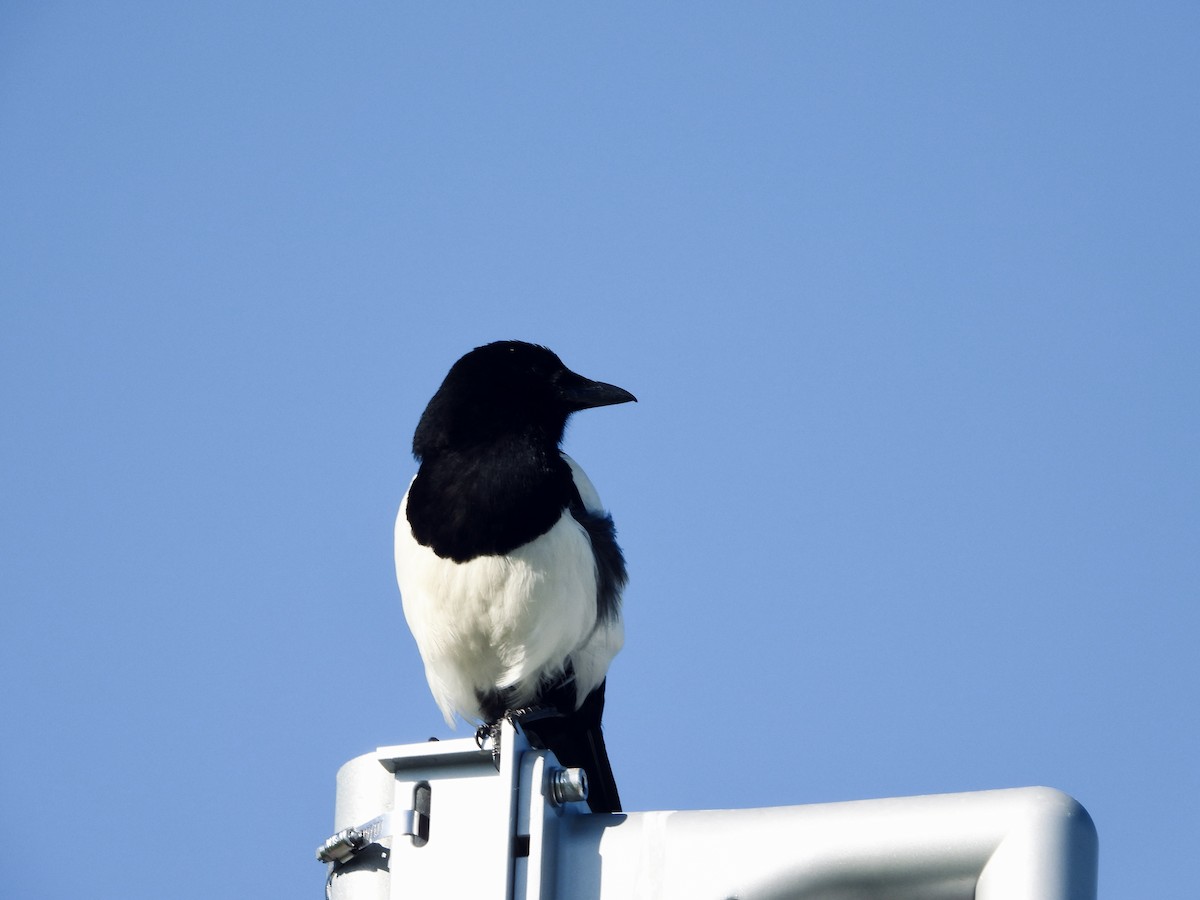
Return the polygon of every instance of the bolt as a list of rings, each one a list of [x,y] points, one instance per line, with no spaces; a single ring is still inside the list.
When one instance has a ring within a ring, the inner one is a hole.
[[[551,776],[551,798],[554,805],[561,806],[567,803],[586,800],[588,793],[588,784],[586,772],[581,768],[561,768],[554,770]]]

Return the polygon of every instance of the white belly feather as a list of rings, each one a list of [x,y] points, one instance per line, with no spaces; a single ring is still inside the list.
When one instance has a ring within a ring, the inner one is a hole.
[[[590,540],[585,530],[567,512],[546,534],[505,556],[483,556],[461,564],[440,557],[414,540],[406,515],[407,492],[398,514],[395,531],[396,568],[405,617],[419,647],[433,696],[452,727],[455,712],[470,720],[481,719],[477,693],[512,688],[514,708],[531,704],[542,679],[561,673],[569,660],[575,669],[578,704],[604,679],[609,664],[624,643],[621,621],[597,627],[596,604],[596,571]],[[568,457],[587,506],[600,505],[594,487]]]

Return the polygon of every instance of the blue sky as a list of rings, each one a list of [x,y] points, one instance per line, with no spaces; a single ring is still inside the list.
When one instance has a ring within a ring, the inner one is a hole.
[[[418,415],[450,364],[472,346],[504,337],[547,343],[579,372],[631,389],[641,402],[578,415],[566,440],[612,509],[630,565],[626,648],[610,672],[607,735],[625,803],[632,809],[745,807],[1048,784],[1079,798],[1100,829],[1102,898],[1191,896],[1200,815],[1197,633],[1200,628],[1200,61],[1200,8],[1191,3],[965,4],[271,4],[239,1],[191,4],[8,4],[0,15],[0,409],[3,740],[0,744],[0,839],[14,854],[6,888],[20,898],[291,897],[319,894],[324,872],[310,854],[331,828],[336,768],[375,746],[447,736],[400,612],[391,559],[391,519],[414,467],[408,448]]]

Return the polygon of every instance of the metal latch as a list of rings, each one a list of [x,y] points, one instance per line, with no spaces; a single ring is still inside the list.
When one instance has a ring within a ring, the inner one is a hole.
[[[385,813],[355,827],[343,829],[326,840],[316,851],[316,857],[319,862],[343,864],[364,848],[394,835],[416,836],[421,833],[419,827],[426,817],[412,809],[405,809],[391,813]],[[428,833],[427,823],[424,828],[424,834]]]

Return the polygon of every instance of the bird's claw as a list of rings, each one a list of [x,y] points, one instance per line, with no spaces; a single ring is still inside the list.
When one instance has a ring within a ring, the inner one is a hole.
[[[546,707],[540,706],[529,706],[516,709],[507,710],[504,715],[504,718],[514,725],[518,725],[526,719],[535,717],[546,709]]]
[[[501,748],[501,720],[481,725],[476,729],[475,740],[482,751],[486,746],[490,741],[493,763],[499,770],[499,764]]]
[[[558,711],[551,707],[543,706],[530,706],[506,710],[499,720],[489,723],[482,724],[476,728],[475,739],[480,749],[486,749],[489,742],[494,764],[498,769],[501,750],[501,741],[502,723],[506,720],[515,726],[519,726],[527,720],[537,720],[550,715],[559,715]]]

